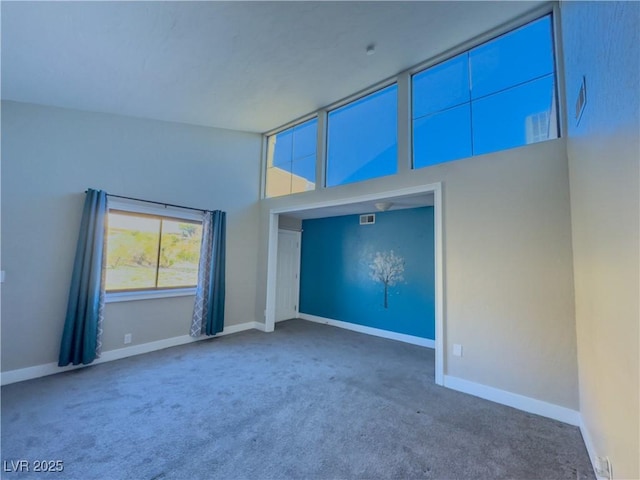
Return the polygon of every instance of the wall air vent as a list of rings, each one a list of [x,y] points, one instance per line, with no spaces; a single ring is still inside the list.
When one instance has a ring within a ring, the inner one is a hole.
[[[578,125],[582,116],[587,100],[586,95],[586,78],[583,76],[575,106],[575,115],[576,125]]]
[[[375,223],[375,214],[366,214],[364,215],[360,215],[360,225],[364,225],[373,224]]]

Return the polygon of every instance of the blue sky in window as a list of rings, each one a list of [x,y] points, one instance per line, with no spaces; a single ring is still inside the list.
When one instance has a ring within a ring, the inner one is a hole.
[[[487,96],[473,103],[472,123],[473,127],[473,150],[476,155],[512,148],[534,142],[528,139],[527,118],[537,114],[551,111],[554,87],[553,74],[533,81],[505,90],[498,94]],[[555,134],[550,138],[555,138]]]
[[[461,105],[414,120],[414,150],[417,154],[415,160],[415,167],[419,168],[435,164],[472,156],[471,115],[469,102]]]
[[[417,74],[413,78],[413,133],[414,167],[418,168],[444,162],[519,146],[557,136],[555,113],[554,59],[550,16],[546,16]],[[541,131],[549,133],[545,139]]]
[[[472,98],[476,99],[487,95],[554,72],[553,49],[551,31],[551,18],[547,16],[506,34],[469,51],[469,62],[471,73]]]
[[[292,164],[291,168],[291,172],[294,174],[304,178],[313,183],[315,183],[316,157],[315,153],[300,159],[295,159]]]
[[[466,52],[451,59],[434,66],[418,74],[413,77],[413,118],[420,118],[426,115],[470,101],[468,57],[468,53]]]
[[[295,127],[294,129],[293,158],[294,161],[311,155],[315,155],[316,151],[317,135],[317,119],[313,119]]]
[[[334,186],[392,174],[397,171],[397,85],[394,84],[328,113],[327,186]]]
[[[277,134],[276,137],[275,149],[273,159],[273,165],[288,170],[287,166],[290,166],[292,158],[293,136],[293,129],[289,129]]]
[[[554,55],[553,50],[551,16],[546,16],[412,76],[414,168],[421,167],[515,147],[557,136],[555,115]],[[326,185],[330,187],[397,173],[397,85],[391,85],[328,113]],[[314,182],[317,138],[317,118],[277,134],[273,165]]]
[[[273,166],[302,177],[313,183],[315,182],[315,164],[317,137],[317,118],[313,119],[281,132],[276,135],[275,151],[273,157]]]

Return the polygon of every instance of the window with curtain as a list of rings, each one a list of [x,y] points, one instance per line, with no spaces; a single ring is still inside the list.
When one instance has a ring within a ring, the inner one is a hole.
[[[127,201],[107,199],[109,195],[104,191],[89,188],[86,192],[78,237],[64,325],[61,337],[58,366],[89,364],[101,355],[105,293],[113,293],[115,301],[133,299],[196,294],[190,330],[191,336],[214,335],[224,330],[226,226],[226,213],[222,211],[204,211],[164,204],[160,207],[149,205],[157,203],[127,198]]]
[[[147,214],[117,210],[109,210],[108,217],[106,264],[106,292],[113,292],[166,289],[192,287],[197,286],[198,266],[202,235],[202,222],[189,219]]]
[[[107,216],[106,243],[104,263],[105,287],[107,301],[124,301],[129,299],[194,294],[198,281],[198,271],[203,234],[202,229],[203,218],[201,211],[159,205],[126,199],[110,198]]]

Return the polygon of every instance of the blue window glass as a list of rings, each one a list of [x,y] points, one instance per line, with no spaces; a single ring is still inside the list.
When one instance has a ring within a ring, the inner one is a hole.
[[[471,156],[472,152],[471,141],[471,126],[468,54],[464,53],[415,75],[413,79],[413,144],[414,168],[418,168]]]
[[[293,160],[304,158],[316,154],[317,130],[317,119],[311,120],[293,128]]]
[[[413,76],[413,167],[418,168],[467,157],[516,147],[558,137],[555,85],[555,74],[551,15],[548,15]]]
[[[473,150],[476,155],[508,149],[557,137],[553,75],[539,79],[485,97],[473,103]]]
[[[393,174],[397,172],[397,86],[393,85],[328,113],[327,154],[327,175],[326,184],[330,187]]]
[[[471,137],[470,105],[467,103],[462,105],[414,120],[414,140],[413,144],[414,158],[414,167],[418,168],[471,156],[472,152]]]
[[[292,174],[297,177],[305,179],[308,182],[315,184],[316,164],[316,155],[314,154],[299,159],[295,159],[292,164]],[[292,193],[297,193],[303,191],[309,190],[309,188],[304,188],[304,182],[299,182],[292,186]]]
[[[281,132],[268,138],[266,182],[266,197],[273,197],[315,189],[315,174],[317,131],[317,118],[313,119]]]
[[[273,165],[286,167],[291,164],[292,156],[293,134],[293,129],[290,129],[275,135],[274,140],[275,140],[274,147],[277,146],[274,150],[273,155]]]
[[[469,59],[471,71],[472,99],[476,99],[495,92],[550,74],[554,72],[554,60],[551,25],[551,17],[547,16],[542,18],[479,46],[469,51]]]
[[[464,53],[415,75],[413,79],[413,118],[420,118],[426,115],[470,101],[469,81],[468,54]]]

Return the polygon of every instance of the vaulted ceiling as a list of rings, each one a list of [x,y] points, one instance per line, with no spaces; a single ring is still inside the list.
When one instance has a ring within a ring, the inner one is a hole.
[[[2,99],[256,132],[265,132],[394,75],[535,8],[538,2],[139,2],[1,2]],[[375,45],[375,54],[366,55],[367,45]]]

